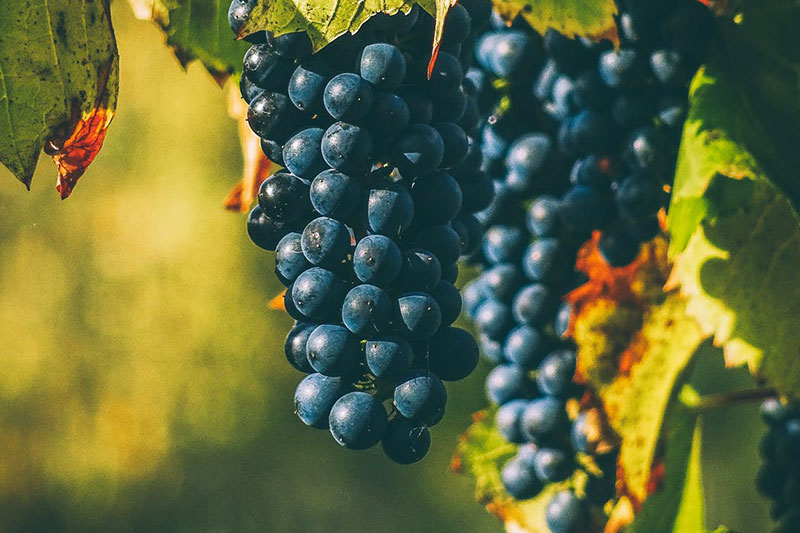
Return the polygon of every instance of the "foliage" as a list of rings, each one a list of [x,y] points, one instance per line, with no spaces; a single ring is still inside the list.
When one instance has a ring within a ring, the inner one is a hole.
[[[617,8],[614,0],[493,0],[494,7],[502,15],[509,20],[521,14],[535,30],[544,34],[550,27],[570,37],[584,36],[596,40],[607,38],[615,42],[618,40],[616,24],[613,17],[617,14]]]
[[[70,194],[75,183],[94,158],[103,142],[106,130],[114,115],[118,86],[118,55],[107,1],[57,0],[46,3],[37,3],[21,0],[3,0],[0,4],[0,100],[0,160],[29,188],[42,147],[54,157],[59,173],[58,189],[63,199]]]
[[[800,196],[800,182],[795,178],[800,158],[793,141],[800,137],[800,103],[796,91],[800,74],[800,57],[795,23],[800,19],[800,6],[787,0],[763,2],[743,1],[731,4],[730,19],[721,21],[707,65],[696,76],[692,86],[691,109],[685,126],[670,210],[671,251],[676,265],[670,284],[687,297],[687,312],[724,348],[728,365],[748,364],[751,370],[791,396],[800,394],[800,369],[796,362],[800,341],[794,333],[797,311],[797,292],[794,274],[800,255],[800,228],[796,210]]]

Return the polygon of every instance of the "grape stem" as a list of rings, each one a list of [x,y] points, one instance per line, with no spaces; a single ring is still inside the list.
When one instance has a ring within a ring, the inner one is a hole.
[[[749,389],[725,393],[707,395],[699,397],[690,407],[696,411],[704,411],[727,406],[743,402],[764,400],[770,398],[777,397],[777,391],[773,388],[757,388],[755,389]]]

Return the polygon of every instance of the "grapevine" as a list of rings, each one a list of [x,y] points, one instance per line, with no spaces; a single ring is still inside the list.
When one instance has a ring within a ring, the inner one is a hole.
[[[269,341],[281,352],[253,355],[271,377],[254,386],[211,369],[218,342],[186,334],[192,365],[135,353],[133,379],[103,382],[109,372],[130,374],[113,340],[129,332],[137,351],[143,347],[139,322],[115,320],[107,301],[123,306],[138,289],[73,291],[121,274],[104,246],[91,246],[89,269],[53,247],[23,245],[14,226],[0,232],[4,295],[0,307],[10,326],[0,337],[9,357],[0,392],[7,410],[0,468],[12,474],[0,493],[8,529],[40,530],[52,524],[92,530],[103,511],[93,514],[91,527],[67,513],[92,507],[45,500],[55,494],[84,494],[68,484],[122,472],[137,485],[156,474],[187,488],[210,476],[202,442],[246,471],[259,457],[245,457],[244,441],[269,434],[277,455],[288,457],[275,433],[252,420],[287,416],[312,451],[324,445],[339,454],[327,466],[374,464],[384,475],[431,476],[443,451],[481,504],[511,531],[555,533],[729,531],[796,531],[800,526],[800,335],[796,334],[800,295],[800,187],[796,178],[800,132],[800,7],[792,0],[387,0],[379,2],[263,0],[130,2],[135,18],[153,21],[182,68],[197,60],[217,85],[229,90],[229,117],[237,122],[245,172],[223,205],[242,215],[240,238],[255,245],[242,252],[271,266],[254,293],[233,275],[224,280],[269,304],[241,306],[264,337],[230,334],[255,354]],[[117,111],[119,79],[144,72],[123,58],[136,29],[119,29],[108,0],[0,1],[0,162],[29,189],[41,151],[54,160],[59,197],[66,200],[100,152]],[[143,254],[127,213],[118,233],[105,210],[89,217],[93,238],[106,233],[143,260],[175,252],[172,226]],[[76,340],[17,339],[26,324],[54,323],[62,336],[72,329],[116,355],[97,367],[75,362]],[[36,236],[56,217],[55,239],[66,239],[67,219],[49,205],[30,220],[2,193],[3,214]],[[185,529],[229,529],[258,520],[219,525],[229,498],[180,524]],[[53,297],[14,293],[16,282],[59,271]],[[162,519],[160,509],[137,522],[135,501],[120,511],[113,496],[102,503],[136,528]],[[56,380],[40,379],[44,348],[72,366]],[[188,155],[194,168],[223,175],[202,158],[226,162],[221,145]],[[142,404],[136,387],[181,374],[178,391],[159,390]],[[87,462],[86,446],[61,446],[63,434],[87,436],[100,450]],[[260,397],[265,412],[240,406],[232,390]],[[306,464],[285,468],[301,482],[318,481]],[[191,332],[200,312],[163,322]],[[203,417],[224,419],[230,436],[202,427]],[[300,529],[317,527],[313,504],[302,510]],[[718,439],[719,417],[738,430],[734,439]],[[125,176],[128,160],[97,165]],[[261,397],[286,378],[292,391]],[[69,412],[40,417],[48,404],[63,405]],[[128,140],[110,158],[139,153]],[[39,496],[27,477],[45,482],[47,496]],[[181,94],[194,111],[202,96]],[[158,146],[159,159],[183,144]],[[180,373],[146,367],[163,361]],[[40,435],[51,435],[58,446],[40,445]],[[216,138],[223,130],[202,114]],[[112,479],[127,497],[126,480]],[[251,435],[240,432],[244,412]]]

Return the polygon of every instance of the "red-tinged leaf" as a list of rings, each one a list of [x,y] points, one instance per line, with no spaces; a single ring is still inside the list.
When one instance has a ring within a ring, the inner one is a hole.
[[[57,189],[62,200],[70,196],[78,180],[97,155],[104,141],[107,129],[114,115],[113,111],[104,107],[99,107],[94,109],[86,116],[80,119],[74,127],[73,132],[60,146],[51,140],[45,147],[45,152],[51,155],[58,171]]]
[[[269,310],[281,311],[285,311],[285,303],[286,289],[278,295],[274,297],[269,301],[268,306]]]
[[[704,336],[698,325],[685,313],[685,301],[676,293],[665,293],[662,289],[668,273],[666,240],[659,238],[644,245],[638,258],[628,267],[611,269],[599,254],[596,235],[578,253],[577,268],[589,275],[589,282],[567,295],[573,306],[571,333],[578,346],[578,367],[576,378],[591,387],[599,400],[606,418],[621,440],[618,474],[618,488],[621,495],[627,497],[634,510],[638,510],[651,492],[660,485],[658,465],[665,413],[673,400],[675,391],[685,377],[685,371]]]
[[[66,198],[100,149],[108,126],[114,114],[118,87],[118,54],[107,0],[53,0],[45,5],[24,0],[5,0],[0,8],[0,127],[0,162],[7,166],[22,183],[29,187],[42,148],[54,158],[59,173],[58,188],[62,198]]]
[[[237,85],[232,85],[229,94],[229,115],[237,121],[243,159],[243,177],[224,200],[224,206],[227,210],[239,212],[247,212],[255,199],[261,184],[275,170],[270,160],[266,157],[261,148],[260,139],[251,129],[246,121],[247,103],[240,97]]]
[[[427,76],[430,80],[440,48],[446,20],[446,17],[449,12],[450,8],[454,6],[458,0],[435,0],[435,27],[432,44],[431,55],[427,69]]]

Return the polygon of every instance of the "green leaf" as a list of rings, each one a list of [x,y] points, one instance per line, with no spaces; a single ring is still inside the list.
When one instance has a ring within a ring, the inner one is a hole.
[[[670,211],[671,256],[683,249],[700,221],[733,211],[748,197],[732,198],[726,195],[727,190],[715,190],[714,181],[719,175],[739,179],[767,180],[777,186],[797,208],[800,203],[800,180],[796,180],[796,171],[800,166],[800,152],[796,148],[796,141],[800,136],[800,99],[796,96],[800,83],[800,35],[796,30],[800,21],[800,4],[792,0],[745,0],[737,3],[731,20],[719,19],[705,68],[700,70],[692,84],[689,114],[684,129]]]
[[[665,422],[664,449],[664,478],[658,490],[648,498],[632,524],[626,531],[630,533],[671,532],[677,533],[690,532],[699,532],[704,530],[704,503],[701,470],[701,428],[698,417],[688,407],[676,402]]]
[[[687,314],[694,317],[707,333],[714,335],[715,344],[722,345],[728,365],[748,364],[753,373],[766,379],[783,393],[792,396],[800,396],[800,337],[797,333],[797,318],[800,314],[800,286],[797,282],[797,273],[800,266],[800,220],[787,198],[766,182],[756,182],[744,192],[735,190],[746,187],[742,181],[726,179],[720,186],[734,196],[748,196],[749,200],[733,212],[701,223],[691,236],[684,251],[676,257],[670,284],[679,285],[682,293],[687,299]]]
[[[640,329],[629,339],[628,347],[623,354],[616,354],[620,360],[632,361],[631,365],[611,376],[589,372],[586,365],[595,360],[593,349],[604,344],[589,340],[589,335],[604,335],[607,330],[606,323],[614,320],[613,313],[604,312],[592,320],[588,314],[576,324],[575,339],[578,344],[579,366],[582,374],[596,376],[589,383],[600,396],[608,421],[621,438],[618,473],[629,497],[636,503],[644,502],[648,497],[653,465],[656,458],[664,424],[664,416],[686,376],[686,371],[704,336],[697,324],[685,311],[685,303],[679,295],[672,293],[663,302],[644,310]]]
[[[128,0],[137,18],[154,21],[161,27],[167,37],[167,44],[173,48],[176,56],[184,67],[192,60],[199,60],[220,84],[232,74],[241,72],[243,56],[249,45],[245,42],[237,41],[227,21],[227,13],[229,2],[216,0]]]
[[[476,479],[476,498],[503,521],[509,531],[549,531],[545,521],[545,509],[555,493],[572,485],[581,491],[587,477],[583,471],[576,470],[571,480],[548,484],[539,495],[529,500],[517,501],[509,496],[502,485],[500,473],[504,464],[516,454],[517,446],[509,443],[500,435],[494,423],[495,407],[478,413],[473,418],[473,423],[460,439],[453,462],[453,470],[460,473],[468,473]]]
[[[50,154],[56,156],[61,177],[62,197],[68,195],[74,183],[91,161],[102,143],[103,137],[115,109],[118,86],[118,56],[107,1],[73,0],[52,0],[45,2],[26,0],[0,0],[0,128],[0,161],[21,181],[29,187],[40,152],[47,142]],[[89,138],[74,135],[91,129]],[[75,144],[80,144],[81,153],[74,152]]]
[[[537,32],[544,34],[550,27],[570,37],[582,36],[597,40],[607,38],[615,42],[618,40],[616,24],[614,18],[617,13],[617,8],[614,0],[493,0],[494,7],[508,21],[521,14]]]
[[[240,37],[262,30],[269,30],[276,35],[304,31],[308,33],[315,51],[320,49],[338,37],[348,32],[355,33],[369,18],[378,13],[395,14],[401,11],[408,12],[415,3],[415,0],[362,0],[358,1],[336,0],[261,0],[254,8],[248,20],[240,31]],[[423,7],[430,11],[432,4],[430,0]],[[437,1],[437,12],[441,2]]]

